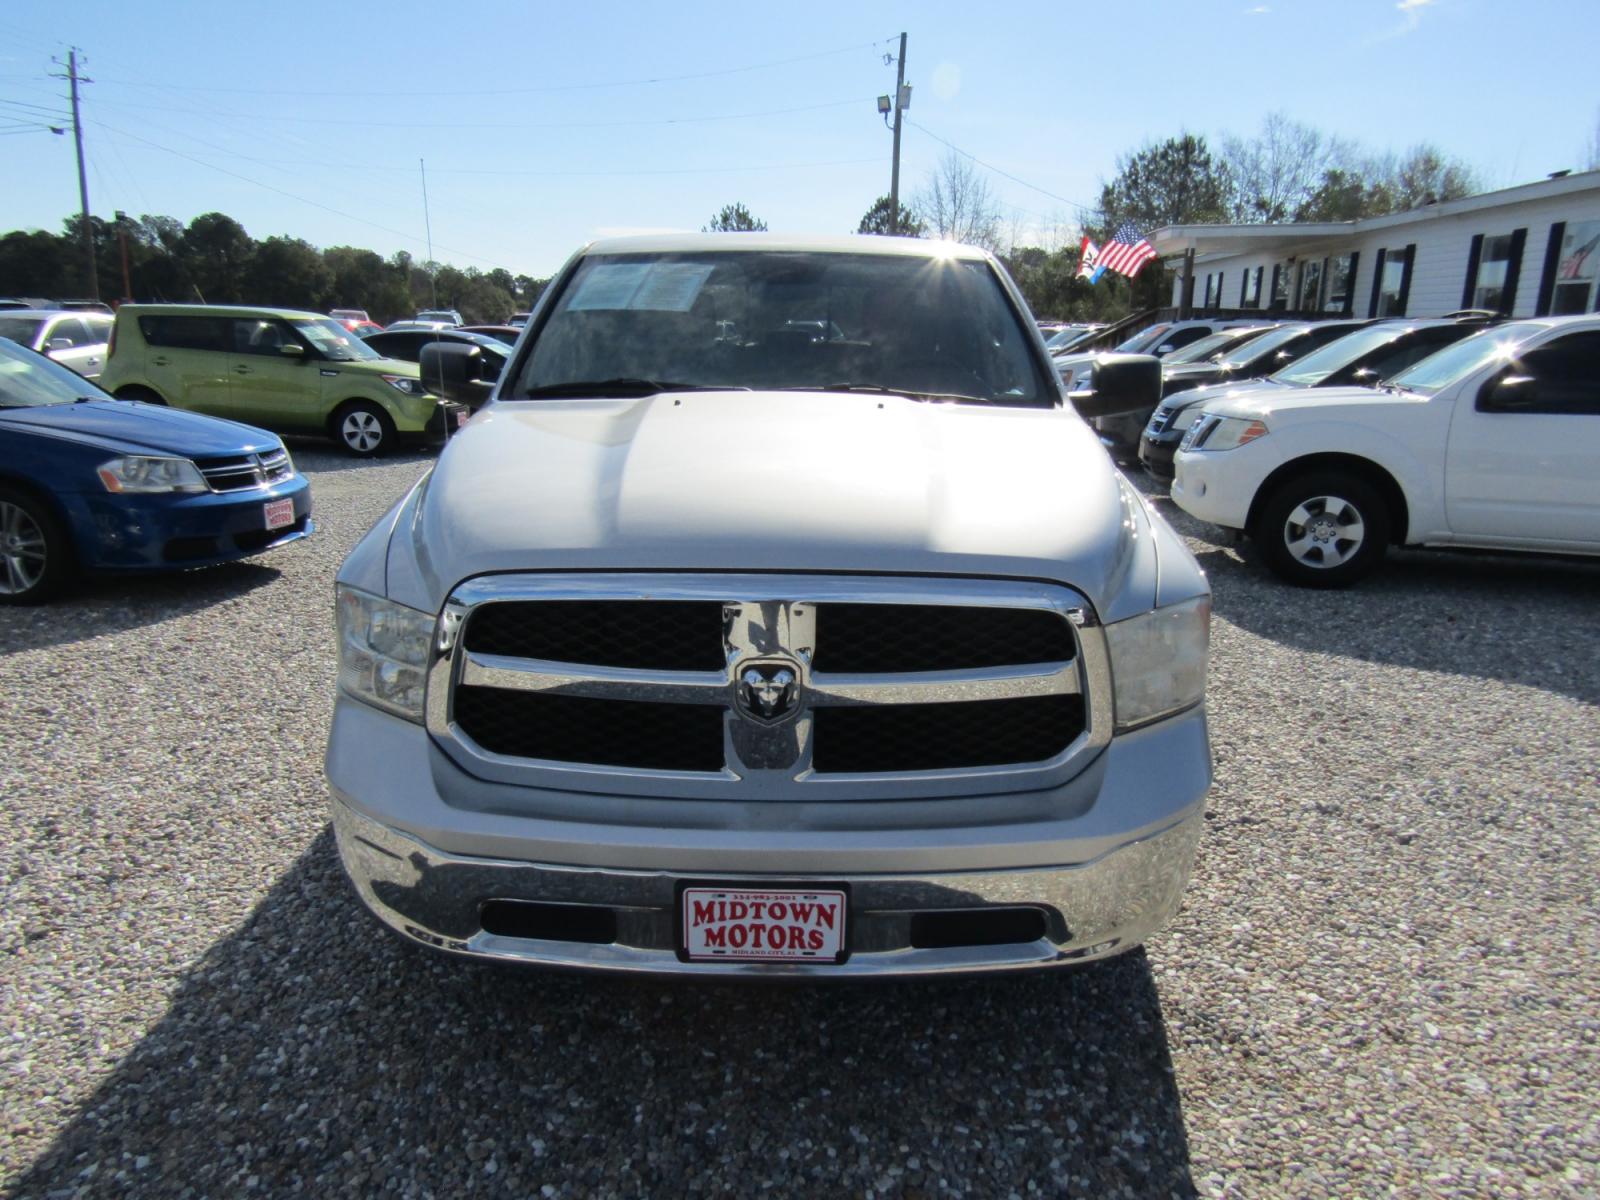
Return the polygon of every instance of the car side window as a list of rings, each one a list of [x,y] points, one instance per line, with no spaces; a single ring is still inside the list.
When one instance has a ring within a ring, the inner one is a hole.
[[[233,350],[232,333],[233,322],[228,318],[216,317],[150,315],[138,317],[139,328],[147,344],[152,347],[228,352]]]
[[[1525,353],[1492,378],[1478,391],[1477,410],[1491,412],[1600,416],[1600,330],[1568,334]]]
[[[288,329],[280,322],[268,319],[244,318],[233,320],[234,349],[236,353],[280,358],[283,345],[296,340]]]
[[[76,318],[63,317],[54,321],[46,330],[42,344],[47,347],[57,340],[65,340],[74,348],[85,344],[81,322]]]
[[[1212,331],[1209,327],[1199,326],[1174,331],[1162,340],[1161,344],[1170,346],[1175,350],[1201,338],[1209,335]]]

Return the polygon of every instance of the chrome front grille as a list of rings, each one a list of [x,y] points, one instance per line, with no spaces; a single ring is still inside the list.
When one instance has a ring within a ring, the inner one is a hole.
[[[287,451],[282,448],[262,454],[247,454],[196,460],[196,464],[211,490],[217,493],[226,493],[265,489],[293,477],[294,471]]]
[[[443,748],[470,773],[506,782],[627,794],[776,799],[903,797],[910,779],[918,796],[957,795],[974,791],[1038,789],[1073,773],[1109,739],[1111,708],[1104,642],[1088,601],[1069,588],[1034,583],[798,576],[529,575],[477,579],[456,590],[442,612],[429,681],[428,726]]]

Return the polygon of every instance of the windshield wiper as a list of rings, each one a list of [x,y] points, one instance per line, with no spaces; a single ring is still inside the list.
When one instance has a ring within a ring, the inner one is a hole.
[[[915,400],[970,402],[981,404],[992,404],[994,399],[969,394],[923,391],[889,387],[881,385],[854,384],[841,382],[827,385],[804,385],[772,389],[778,391],[802,391],[859,393],[899,396]]]
[[[620,377],[602,380],[580,380],[529,388],[522,393],[523,398],[594,397],[613,396],[641,396],[680,391],[750,391],[749,387],[727,384],[708,385],[668,380],[655,380],[631,377]]]

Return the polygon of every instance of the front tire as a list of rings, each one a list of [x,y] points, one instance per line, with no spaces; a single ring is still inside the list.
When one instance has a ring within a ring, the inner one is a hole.
[[[56,595],[74,573],[75,565],[68,536],[59,519],[46,502],[29,492],[0,486],[0,604],[29,605],[41,603]]]
[[[348,452],[359,457],[373,457],[387,450],[395,441],[395,428],[388,414],[377,404],[367,401],[352,401],[341,407],[333,419],[333,433]]]
[[[1289,480],[1274,490],[1262,507],[1250,533],[1267,565],[1280,577],[1299,586],[1330,588],[1347,586],[1370,574],[1382,561],[1389,539],[1390,516],[1379,490],[1357,476],[1340,472],[1316,472]]]

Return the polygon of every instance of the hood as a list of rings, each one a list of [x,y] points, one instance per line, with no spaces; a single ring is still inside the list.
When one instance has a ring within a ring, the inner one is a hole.
[[[0,410],[0,423],[12,427],[25,427],[113,451],[127,453],[153,452],[192,458],[263,452],[281,445],[277,436],[249,425],[167,407],[107,398],[67,404]]]
[[[1162,401],[1161,408],[1170,411],[1178,411],[1200,405],[1208,405],[1237,396],[1251,396],[1257,393],[1279,391],[1285,386],[1266,379],[1261,380],[1223,381],[1204,385],[1175,393]]]
[[[398,520],[388,556],[387,591],[397,599],[434,612],[456,583],[483,573],[547,569],[943,573],[1061,581],[1084,591],[1105,619],[1150,605],[1155,575],[1149,521],[1088,427],[1072,411],[933,404],[889,396],[778,392],[699,392],[631,399],[501,402],[490,405],[448,444],[411,518]]]
[[[1165,366],[1163,370],[1163,380],[1178,380],[1211,382],[1229,373],[1228,368],[1216,363],[1203,362],[1199,363],[1184,363]]]
[[[1417,393],[1378,389],[1360,386],[1295,388],[1279,386],[1271,388],[1230,394],[1222,402],[1208,405],[1209,411],[1222,415],[1267,419],[1277,413],[1354,407],[1414,406],[1428,403],[1430,398]]]

